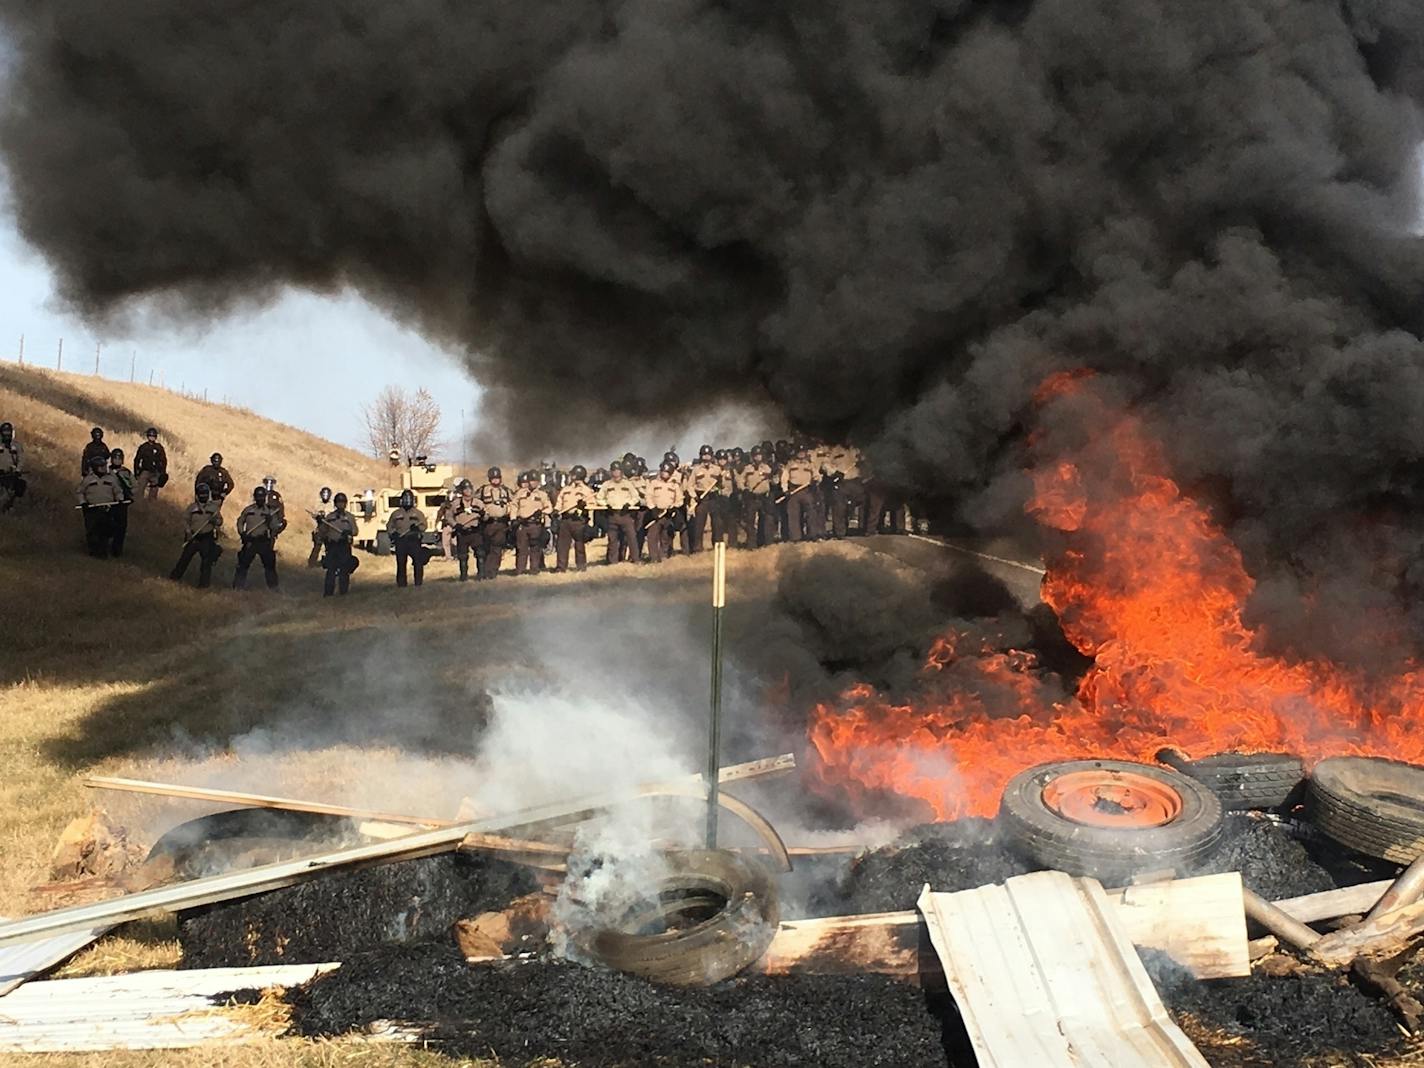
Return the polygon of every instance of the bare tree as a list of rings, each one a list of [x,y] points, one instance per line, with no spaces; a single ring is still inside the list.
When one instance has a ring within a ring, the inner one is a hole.
[[[412,394],[395,385],[387,385],[373,402],[362,409],[370,447],[376,457],[385,457],[393,446],[399,449],[403,457],[428,456],[441,445],[437,437],[440,420],[440,408],[431,394],[423,387]]]

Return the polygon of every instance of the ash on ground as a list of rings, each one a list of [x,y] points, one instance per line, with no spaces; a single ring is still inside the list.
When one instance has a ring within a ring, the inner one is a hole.
[[[178,927],[184,968],[199,968],[342,961],[375,945],[444,936],[456,920],[506,906],[512,900],[539,888],[529,868],[471,854],[454,853],[349,871],[335,871],[313,881],[240,900],[181,912]]]
[[[1259,973],[1238,979],[1198,981],[1165,955],[1147,950],[1138,950],[1168,1010],[1216,1068],[1302,1068],[1326,1063],[1351,1068],[1373,1065],[1375,1058],[1398,1050],[1404,1045],[1394,1016],[1382,1001],[1356,988],[1344,974],[1323,972],[1280,976]]]
[[[288,992],[295,1035],[324,1037],[364,1031],[375,1021],[421,1022],[433,1047],[451,1056],[495,1057],[508,1066],[540,1064],[549,1059],[583,1068],[630,1068],[697,1064],[795,1068],[813,1064],[829,1068],[911,1068],[946,1065],[941,1025],[918,988],[880,976],[745,978],[705,988],[661,987],[637,978],[560,961],[471,966],[451,944],[428,943],[385,947],[349,956],[341,968]]]

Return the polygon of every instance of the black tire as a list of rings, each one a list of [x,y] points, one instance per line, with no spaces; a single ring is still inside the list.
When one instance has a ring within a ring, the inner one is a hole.
[[[321,843],[336,843],[358,839],[357,822],[343,817],[257,808],[242,808],[218,812],[183,823],[169,830],[155,842],[148,854],[148,859],[170,858],[178,875],[191,878],[288,859],[313,852]]]
[[[1313,770],[1307,789],[1307,810],[1314,824],[1333,840],[1358,852],[1400,864],[1409,864],[1424,851],[1424,767],[1380,758],[1338,757],[1321,760]]]
[[[627,917],[615,927],[598,928],[578,938],[583,951],[589,956],[611,968],[666,984],[690,986],[708,985],[737,974],[762,956],[776,931],[779,920],[777,897],[770,875],[755,861],[722,851],[694,850],[669,856],[671,871],[660,887],[659,901]],[[642,929],[675,913],[692,909],[713,913],[685,929],[640,934]]]
[[[1223,812],[1218,796],[1199,782],[1163,768],[1130,762],[1081,760],[1040,765],[1015,775],[1004,790],[998,819],[1010,847],[1028,859],[1050,869],[1118,881],[1141,871],[1188,871],[1200,865],[1215,848],[1222,834]],[[1090,771],[1138,775],[1172,789],[1180,800],[1181,809],[1169,824],[1143,828],[1105,828],[1080,823],[1058,814],[1044,799],[1044,787],[1065,774]]]
[[[387,556],[391,554],[392,550],[392,542],[389,533],[385,531],[378,531],[375,540],[375,555],[382,556]]]
[[[1306,778],[1303,763],[1299,757],[1277,753],[1244,754],[1227,753],[1172,765],[1180,772],[1204,784],[1216,794],[1227,811],[1281,808],[1298,799],[1300,789]]]

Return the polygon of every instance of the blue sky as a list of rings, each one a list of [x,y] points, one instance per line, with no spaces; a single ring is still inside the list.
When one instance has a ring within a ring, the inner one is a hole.
[[[26,362],[54,368],[61,337],[65,370],[93,372],[96,342],[102,342],[99,372],[107,378],[128,379],[132,362],[137,380],[158,383],[247,407],[265,416],[307,429],[342,444],[363,447],[359,409],[389,383],[430,388],[442,402],[443,436],[454,448],[460,435],[462,409],[469,423],[480,391],[455,358],[382,314],[353,293],[334,298],[292,291],[269,309],[208,323],[203,330],[185,326],[157,327],[134,337],[105,336],[65,309],[55,297],[53,277],[43,260],[20,237],[8,212],[0,212],[0,358],[15,361],[23,333]]]

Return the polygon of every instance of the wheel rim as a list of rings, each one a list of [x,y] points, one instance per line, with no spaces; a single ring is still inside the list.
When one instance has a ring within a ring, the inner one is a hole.
[[[1100,828],[1147,829],[1165,826],[1176,820],[1182,812],[1183,802],[1180,793],[1170,785],[1138,773],[1095,769],[1067,773],[1046,784],[1042,792],[1043,803],[1058,816],[1075,823]]]

